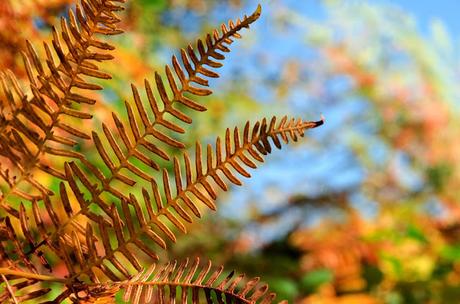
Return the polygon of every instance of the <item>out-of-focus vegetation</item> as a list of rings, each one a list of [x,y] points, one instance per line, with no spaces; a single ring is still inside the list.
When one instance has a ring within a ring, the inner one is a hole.
[[[205,256],[252,275],[261,275],[281,297],[304,304],[325,303],[457,303],[460,296],[460,155],[459,78],[458,49],[441,23],[434,21],[428,33],[422,32],[410,14],[393,6],[360,2],[329,1],[309,7],[310,1],[279,1],[265,2],[264,17],[234,53],[222,80],[215,81],[219,94],[209,99],[210,111],[190,133],[189,143],[234,124],[275,111],[304,113],[306,118],[323,112],[328,122],[309,142],[295,146],[288,152],[294,157],[283,157],[256,174],[248,189],[232,191],[220,201],[221,211],[194,225],[191,235],[181,237],[169,257]],[[125,25],[127,34],[119,39],[114,63],[108,68],[115,80],[103,92],[110,104],[99,103],[94,126],[98,128],[108,109],[120,109],[129,95],[128,82],[140,82],[164,64],[172,50],[185,45],[215,21],[233,17],[233,8],[254,5],[245,1],[165,0],[134,0],[129,3]],[[49,36],[49,27],[70,1],[10,1],[0,2],[0,51],[2,69],[9,68],[22,75],[19,52],[24,46],[24,38],[37,41]]]

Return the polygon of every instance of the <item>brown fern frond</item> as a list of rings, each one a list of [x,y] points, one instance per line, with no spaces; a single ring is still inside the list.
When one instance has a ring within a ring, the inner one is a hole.
[[[81,208],[78,212],[71,212],[70,205],[66,212],[68,218],[59,222],[59,228],[48,237],[54,241],[69,225],[73,225],[79,216],[84,215],[96,223],[102,220],[100,216],[90,212],[89,206],[94,203],[112,218],[111,205],[103,200],[101,195],[105,192],[109,193],[119,199],[129,201],[129,195],[124,194],[111,184],[116,180],[131,186],[136,182],[121,171],[127,170],[147,181],[152,181],[152,174],[141,170],[132,163],[133,158],[139,160],[154,170],[159,170],[159,166],[155,160],[154,156],[169,160],[168,153],[160,146],[164,144],[178,148],[183,148],[185,144],[167,135],[165,129],[178,133],[184,133],[184,129],[175,122],[169,121],[168,114],[185,123],[191,123],[191,119],[184,113],[174,107],[174,103],[180,103],[193,110],[204,111],[206,107],[192,100],[185,95],[190,94],[198,96],[211,94],[210,90],[196,87],[192,84],[207,85],[207,81],[198,74],[208,77],[218,77],[216,73],[209,69],[222,66],[217,60],[223,60],[224,56],[218,52],[229,52],[228,46],[233,42],[233,38],[241,37],[238,32],[242,29],[246,28],[260,16],[262,7],[258,6],[257,10],[251,15],[235,22],[229,21],[228,26],[223,23],[221,33],[214,31],[212,35],[207,35],[206,42],[198,40],[197,44],[198,54],[190,45],[185,49],[181,49],[181,57],[185,72],[174,55],[171,67],[166,65],[165,69],[172,96],[168,96],[164,82],[159,74],[155,73],[156,88],[161,98],[160,103],[156,99],[151,85],[146,79],[145,86],[153,121],[148,118],[150,114],[143,104],[136,86],[132,85],[137,117],[135,116],[132,106],[126,102],[126,107],[130,124],[124,124],[117,115],[113,113],[113,117],[117,130],[116,136],[104,123],[103,128],[104,136],[99,135],[93,131],[93,141],[103,162],[110,172],[106,177],[101,170],[86,159],[80,159],[84,166],[79,166],[75,163],[71,163],[65,166],[66,177],[70,187]],[[80,191],[77,180],[83,184],[87,191]],[[93,183],[87,171],[100,183]],[[89,192],[91,199],[85,199],[83,192]],[[115,138],[121,138],[122,148]],[[103,144],[102,137],[104,137],[109,147]],[[138,117],[141,122],[141,127],[137,126]],[[110,157],[113,151],[116,159]],[[179,85],[175,79],[179,80]]]
[[[276,295],[268,292],[268,285],[264,284],[258,284],[260,279],[256,277],[243,283],[244,275],[235,276],[234,270],[224,277],[224,269],[222,266],[210,272],[212,265],[210,261],[204,266],[199,265],[198,257],[190,266],[188,259],[179,264],[175,261],[167,264],[155,271],[155,264],[145,271],[139,273],[131,279],[120,284],[120,288],[124,291],[124,301],[135,304],[140,303],[156,302],[161,303],[187,303],[190,295],[193,304],[202,303],[215,303],[212,296],[215,296],[218,303],[261,303],[268,304],[272,302]]]
[[[49,273],[52,271],[51,266],[45,254],[41,249],[31,252],[32,248],[37,247],[34,234],[30,227],[32,226],[26,214],[25,206],[21,204],[19,210],[19,228],[13,226],[8,216],[0,221],[1,240],[0,238],[0,273],[4,279],[4,283],[7,288],[0,294],[0,303],[7,303],[7,299],[16,299],[21,303],[27,300],[35,300],[48,293],[50,289],[41,286],[41,282],[49,278],[40,274],[45,271]],[[49,248],[45,246],[45,251],[53,246],[51,243]],[[36,208],[36,201],[34,201],[34,208]],[[58,281],[60,279],[54,278]]]
[[[75,122],[82,119],[90,119],[92,115],[80,110],[78,104],[94,104],[95,100],[84,95],[84,91],[102,89],[99,85],[88,82],[87,77],[107,79],[111,76],[100,71],[95,63],[112,59],[112,55],[105,53],[114,47],[95,38],[95,34],[114,35],[121,32],[115,25],[120,21],[115,13],[123,8],[115,4],[125,0],[81,0],[75,11],[69,9],[69,21],[61,18],[61,33],[53,27],[53,35],[52,46],[44,43],[46,59],[40,59],[32,44],[27,43],[27,49],[23,56],[30,85],[31,97],[25,97],[12,76],[2,77],[2,83],[10,82],[16,94],[12,94],[8,86],[3,85],[3,95],[7,95],[9,114],[3,113],[0,118],[0,131],[2,143],[0,147],[0,155],[8,160],[1,168],[1,180],[7,190],[0,197],[0,207],[5,208],[7,197],[13,195],[28,200],[52,194],[51,190],[34,177],[33,173],[36,169],[62,179],[66,178],[61,168],[53,168],[44,159],[46,155],[51,157],[80,158],[80,154],[68,148],[75,145],[78,139],[89,139],[90,137],[75,127]],[[13,170],[14,174],[6,174],[8,169]],[[37,190],[31,192],[27,187]],[[7,108],[3,107],[2,112]]]
[[[133,304],[146,303],[190,303],[194,304],[203,303],[235,303],[268,304],[274,301],[276,294],[268,291],[268,284],[260,283],[260,277],[246,279],[244,274],[236,275],[234,271],[226,274],[222,266],[212,270],[212,264],[209,260],[205,265],[200,265],[200,261],[197,257],[191,264],[187,258],[180,264],[174,261],[161,266],[154,264],[146,270],[142,270],[130,279],[125,281],[88,285],[82,284],[80,288],[86,292],[78,298],[73,301],[84,301],[100,298],[100,294],[104,294],[108,299],[121,289],[123,293],[125,302]]]
[[[128,197],[110,185],[115,179],[131,187],[136,181],[122,173],[123,169],[129,171],[140,178],[150,182],[152,178],[151,174],[143,171],[133,164],[132,160],[137,159],[156,171],[160,169],[155,157],[169,160],[169,155],[162,145],[178,148],[185,148],[184,143],[168,135],[168,130],[180,134],[186,132],[177,122],[190,124],[192,120],[189,116],[174,105],[179,103],[193,110],[200,111],[205,111],[206,107],[190,99],[187,95],[205,96],[211,94],[211,90],[196,86],[208,86],[208,81],[202,77],[214,78],[220,76],[210,69],[223,66],[219,61],[225,58],[220,52],[229,52],[230,50],[227,46],[233,42],[233,38],[240,38],[239,30],[246,28],[260,16],[261,10],[260,5],[253,14],[235,22],[229,21],[228,27],[223,23],[221,34],[216,30],[211,34],[207,35],[205,41],[198,39],[196,44],[197,52],[190,45],[185,49],[181,49],[181,60],[184,70],[176,56],[172,56],[172,67],[166,64],[165,71],[167,78],[167,85],[159,73],[155,73],[155,86],[161,101],[156,99],[151,83],[145,79],[145,88],[148,99],[150,110],[147,110],[142,101],[138,89],[132,84],[135,108],[128,103],[125,104],[129,120],[128,124],[122,122],[116,113],[112,114],[117,131],[114,135],[108,126],[103,123],[103,136],[93,132],[92,137],[100,157],[111,173],[107,176],[101,175],[101,170],[84,161],[89,171],[101,181],[100,189],[94,191],[96,197],[102,192],[108,192],[120,199],[128,199]],[[173,121],[166,116],[169,115],[177,120]],[[116,138],[121,138],[121,143],[117,142]],[[102,143],[104,137],[107,144]],[[108,155],[115,155],[114,159]],[[153,115],[153,120],[148,119]]]
[[[96,34],[113,35],[121,32],[115,25],[120,21],[115,13],[123,8],[117,4],[125,0],[81,0],[75,10],[69,10],[69,22],[62,17],[60,33],[54,27],[52,44],[44,44],[45,60],[41,59],[29,42],[23,56],[31,92],[24,92],[11,72],[0,73],[0,211],[0,303],[49,300],[49,283],[61,284],[61,292],[50,304],[71,300],[75,303],[113,303],[115,294],[123,289],[127,301],[134,303],[202,302],[235,303],[271,303],[276,295],[267,292],[268,285],[258,284],[259,278],[246,280],[243,275],[235,276],[233,272],[224,277],[222,267],[210,273],[211,263],[200,267],[198,259],[190,265],[187,260],[179,265],[175,262],[145,270],[141,259],[147,257],[158,261],[157,247],[166,248],[169,241],[176,242],[176,229],[186,233],[186,224],[200,217],[204,206],[215,211],[218,188],[226,191],[231,184],[241,185],[241,177],[251,177],[248,168],[255,169],[273,149],[303,136],[305,130],[319,126],[324,121],[306,122],[300,119],[264,119],[252,125],[246,123],[242,132],[237,128],[226,130],[224,139],[217,138],[215,146],[208,145],[204,157],[201,144],[197,143],[194,160],[185,151],[182,162],[170,152],[171,148],[178,150],[186,147],[179,136],[192,121],[188,111],[205,111],[206,107],[193,98],[209,95],[208,79],[219,77],[216,72],[235,38],[240,38],[240,30],[247,28],[261,15],[260,5],[252,15],[224,24],[217,30],[180,51],[180,56],[173,56],[171,65],[165,66],[164,77],[155,72],[154,84],[145,79],[145,102],[136,86],[132,85],[134,104],[126,103],[127,121],[122,121],[120,114],[112,113],[115,128],[111,129],[108,123],[102,124],[102,133],[85,134],[76,124],[92,117],[86,106],[96,103],[87,92],[101,89],[100,85],[90,82],[87,78],[109,79],[110,75],[100,71],[97,62],[113,59],[108,52],[112,46],[95,38]],[[92,140],[104,169],[71,148],[81,140]],[[45,173],[61,180],[58,195],[40,181],[36,173]],[[160,165],[165,161],[172,161],[173,175]],[[135,185],[139,181],[142,198],[136,196]],[[161,174],[162,186],[156,179],[157,170]],[[60,265],[58,270],[50,268],[57,260]],[[124,184],[133,189],[125,192]],[[142,187],[151,184],[151,191]]]
[[[142,251],[154,260],[158,259],[156,252],[156,247],[166,248],[165,239],[176,240],[175,234],[168,228],[171,224],[183,232],[187,232],[183,222],[192,222],[194,217],[202,217],[197,202],[201,202],[209,208],[215,210],[216,191],[212,184],[211,180],[223,190],[228,190],[228,182],[237,185],[242,185],[236,174],[246,177],[250,176],[244,167],[257,168],[256,161],[263,162],[263,156],[272,151],[272,144],[278,148],[282,147],[281,142],[287,143],[291,140],[297,141],[299,137],[303,137],[306,129],[314,128],[321,125],[324,121],[306,122],[301,119],[290,119],[283,117],[277,124],[277,120],[274,116],[269,122],[265,119],[251,127],[249,122],[245,125],[242,137],[238,128],[231,131],[227,128],[224,143],[217,137],[215,150],[208,144],[204,166],[201,145],[197,142],[194,169],[188,153],[184,153],[185,172],[181,170],[179,160],[174,157],[174,186],[172,187],[167,169],[163,169],[164,200],[156,182],[152,180],[152,194],[143,188],[145,211],[134,195],[130,195],[129,200],[122,200],[122,212],[120,213],[114,204],[101,207],[108,209],[113,226],[109,227],[101,221],[98,222],[100,241],[104,246],[103,254],[93,251],[86,255],[85,263],[81,264],[81,269],[74,274],[69,280],[76,279],[83,275],[94,275],[94,269],[99,268],[110,280],[120,280],[120,278],[129,278],[131,274],[130,267],[139,271],[142,267],[138,260],[138,253]],[[86,238],[88,248],[95,248],[90,241],[96,237],[91,229]],[[117,239],[117,243],[114,247],[109,240],[109,232],[115,233]],[[150,242],[142,242],[143,237]],[[185,173],[185,182],[181,176]],[[68,251],[74,250],[70,245]]]
[[[39,206],[39,201],[33,200],[31,214],[27,214],[23,203],[19,209],[19,228],[14,228],[8,216],[0,221],[0,274],[8,276],[8,283],[12,283],[12,290],[19,292],[18,298],[23,300],[39,298],[44,295],[47,288],[41,288],[41,282],[45,280],[53,280],[62,283],[66,280],[40,275],[45,272],[51,274],[53,270],[48,257],[58,258],[61,262],[60,272],[67,272],[69,276],[74,274],[79,270],[75,266],[85,262],[82,260],[83,252],[88,253],[87,244],[93,244],[98,240],[94,238],[80,243],[77,234],[84,234],[90,232],[90,228],[86,229],[81,223],[74,221],[68,231],[62,231],[58,238],[52,241],[47,234],[51,226],[56,230],[64,219],[61,214],[72,215],[72,209],[63,183],[60,183],[60,196],[62,200],[60,208],[51,205],[49,197],[45,196],[43,200],[43,206]],[[64,250],[68,244],[72,244],[72,248],[76,248],[74,252]],[[0,299],[6,299],[11,292],[0,293]],[[93,278],[93,282],[98,282],[97,278]],[[104,218],[100,218],[103,223]]]
[[[213,35],[208,35],[206,41],[206,48],[200,39],[197,44],[198,51],[197,55],[191,46],[182,51],[182,63],[185,67],[186,73],[181,66],[177,58],[173,55],[173,69],[166,65],[166,73],[168,77],[169,84],[174,96],[169,98],[160,75],[156,73],[156,83],[161,102],[156,101],[150,84],[146,80],[146,89],[150,106],[155,119],[150,123],[147,112],[143,105],[136,87],[132,85],[137,112],[143,124],[142,135],[139,130],[131,107],[127,104],[129,127],[125,126],[117,116],[113,114],[119,137],[125,145],[126,153],[119,147],[109,128],[104,123],[103,130],[108,141],[119,161],[116,167],[102,145],[99,135],[93,132],[93,139],[103,161],[110,168],[111,176],[104,177],[100,170],[85,159],[81,159],[84,165],[83,170],[74,163],[65,165],[65,171],[70,187],[80,206],[80,210],[76,211],[72,206],[65,186],[61,182],[59,197],[51,198],[45,195],[43,199],[45,208],[39,208],[37,200],[32,199],[32,213],[38,232],[38,240],[30,244],[27,256],[39,253],[41,247],[45,246],[63,259],[70,275],[74,275],[73,263],[79,264],[77,258],[85,256],[92,247],[84,244],[92,244],[94,240],[79,243],[79,238],[84,238],[88,235],[85,227],[77,220],[83,216],[94,223],[98,223],[105,227],[111,227],[113,221],[91,212],[88,208],[90,204],[94,203],[112,217],[113,213],[109,204],[104,202],[101,195],[104,191],[124,200],[129,200],[129,196],[125,196],[109,184],[114,180],[120,180],[131,186],[135,183],[119,171],[127,169],[148,180],[152,180],[151,176],[137,168],[130,162],[130,158],[136,158],[148,164],[154,169],[160,169],[155,161],[151,160],[151,156],[141,152],[140,146],[168,160],[168,154],[160,148],[162,143],[183,147],[182,143],[173,139],[161,131],[161,126],[178,133],[185,132],[180,126],[168,120],[165,115],[170,114],[187,122],[191,122],[186,115],[173,107],[174,103],[181,103],[192,109],[202,111],[207,108],[189,99],[185,94],[204,95],[205,90],[191,85],[195,83],[202,85],[208,84],[198,74],[210,77],[218,77],[215,73],[205,67],[218,67],[222,65],[216,61],[225,59],[218,51],[229,52],[227,46],[233,42],[232,38],[240,38],[238,31],[248,26],[258,18],[261,11],[260,7],[250,16],[236,22],[230,21],[228,26],[222,25],[222,33],[214,31]],[[91,195],[90,200],[86,200],[78,185],[77,180],[81,182]],[[99,187],[90,180],[85,169],[89,170],[101,183]],[[47,227],[43,224],[46,218],[52,223]],[[179,79],[180,85],[175,84],[175,78]],[[135,137],[132,144],[130,137]],[[81,247],[75,248],[77,242]]]

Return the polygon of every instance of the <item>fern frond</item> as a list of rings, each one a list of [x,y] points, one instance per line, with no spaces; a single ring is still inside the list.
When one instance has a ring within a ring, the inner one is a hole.
[[[155,271],[155,265],[144,271],[139,273],[131,279],[120,284],[120,288],[124,291],[124,301],[135,304],[148,302],[152,300],[159,303],[173,303],[177,301],[185,304],[191,295],[191,303],[202,303],[204,299],[208,303],[214,303],[213,297],[214,295],[219,303],[262,303],[266,304],[271,303],[276,295],[273,293],[268,293],[268,285],[264,284],[258,284],[260,279],[256,278],[251,279],[243,284],[244,275],[235,276],[234,270],[224,277],[223,272],[224,268],[222,266],[210,272],[212,265],[210,261],[204,266],[199,266],[199,259],[197,259],[189,266],[188,259],[178,265],[176,261],[166,264]]]
[[[81,0],[75,11],[69,9],[69,21],[61,18],[61,34],[53,27],[52,31],[53,37],[52,46],[44,43],[46,59],[41,60],[31,43],[27,42],[27,50],[23,55],[32,94],[29,98],[19,89],[13,77],[8,77],[17,95],[11,94],[11,90],[3,88],[4,93],[7,97],[11,114],[2,116],[0,120],[0,131],[2,142],[0,155],[9,161],[0,167],[0,177],[7,190],[0,196],[0,207],[6,210],[5,203],[9,195],[13,195],[28,200],[33,200],[53,192],[34,177],[33,173],[36,169],[59,178],[66,178],[61,168],[53,168],[44,161],[44,156],[72,158],[83,157],[69,148],[77,144],[76,139],[89,139],[90,137],[74,126],[76,120],[89,119],[93,115],[81,111],[76,104],[94,104],[95,100],[85,96],[83,92],[89,90],[100,90],[101,86],[85,81],[86,77],[107,79],[111,76],[100,71],[95,63],[112,59],[112,55],[105,53],[114,47],[95,38],[95,34],[112,35],[122,33],[115,25],[120,21],[115,13],[123,8],[115,4],[125,0]],[[37,191],[24,190],[23,182]],[[6,211],[17,217],[17,212]],[[9,169],[15,170],[14,174],[8,173]],[[5,76],[1,80],[5,83]]]
[[[245,125],[242,137],[237,127],[231,132],[227,129],[224,143],[217,137],[215,150],[208,144],[204,166],[201,145],[197,143],[194,170],[188,153],[184,153],[185,173],[185,182],[184,184],[178,158],[174,158],[174,186],[172,187],[167,170],[163,169],[164,200],[156,182],[152,180],[152,194],[143,188],[144,201],[147,211],[146,213],[134,195],[130,195],[129,200],[122,200],[122,214],[118,211],[114,204],[108,206],[104,205],[100,208],[108,208],[113,226],[109,227],[100,221],[98,225],[101,242],[104,246],[104,253],[100,255],[91,249],[80,269],[68,280],[73,280],[85,274],[94,275],[93,270],[98,268],[111,280],[130,277],[129,267],[139,270],[142,268],[137,258],[140,250],[157,261],[156,247],[166,248],[166,239],[176,240],[175,235],[168,226],[171,224],[183,232],[187,232],[183,222],[192,222],[194,217],[201,216],[196,200],[214,211],[217,194],[211,180],[223,190],[228,190],[228,182],[237,185],[242,185],[236,174],[246,177],[250,176],[244,167],[257,168],[256,161],[263,162],[263,156],[272,151],[272,144],[278,148],[282,147],[282,142],[287,143],[291,140],[296,141],[303,136],[306,129],[314,128],[321,125],[324,121],[310,122],[305,122],[301,119],[288,119],[284,116],[277,124],[277,120],[274,116],[269,122],[265,119],[251,127],[249,122]],[[91,229],[86,238],[88,248],[95,248],[91,240],[96,237]],[[113,246],[109,240],[109,231],[116,233],[117,245]],[[142,241],[142,238],[150,239],[148,243]],[[74,250],[70,245],[67,250]],[[112,271],[113,267],[118,273]],[[147,245],[149,243],[157,246]]]
[[[135,109],[129,103],[125,103],[129,121],[127,125],[114,113],[112,115],[118,134],[113,134],[109,127],[103,124],[104,136],[93,132],[92,137],[101,159],[111,173],[107,176],[103,176],[100,170],[85,161],[87,168],[101,181],[101,188],[93,195],[97,196],[102,192],[108,192],[120,199],[128,199],[125,195],[110,185],[115,179],[131,187],[136,182],[121,172],[126,170],[147,181],[153,180],[150,174],[133,165],[132,160],[137,159],[156,171],[160,169],[155,157],[169,160],[168,154],[161,145],[164,145],[180,149],[185,147],[182,142],[171,137],[166,131],[182,134],[186,131],[175,121],[191,124],[192,120],[189,116],[174,105],[179,103],[193,110],[200,111],[205,111],[206,107],[189,98],[187,94],[199,96],[205,96],[211,94],[211,90],[196,86],[208,86],[208,81],[202,77],[214,78],[220,76],[210,68],[218,68],[223,65],[219,61],[225,58],[220,52],[230,52],[228,45],[232,44],[234,38],[241,38],[239,31],[243,28],[248,28],[250,24],[257,20],[261,11],[260,5],[253,14],[235,22],[230,21],[228,25],[222,24],[221,33],[216,30],[211,34],[207,35],[205,41],[198,39],[196,44],[197,52],[190,45],[186,49],[181,49],[181,60],[184,70],[175,55],[172,59],[172,67],[166,64],[165,71],[167,78],[167,85],[159,73],[155,73],[155,85],[160,101],[156,99],[152,86],[149,81],[145,79],[145,88],[150,108],[150,114],[143,104],[137,87],[132,85]],[[167,114],[176,119],[176,121],[167,118]],[[115,138],[121,138],[121,145],[117,142]],[[108,144],[104,146],[102,136]],[[115,159],[110,158],[111,153],[115,155]],[[148,118],[153,114],[153,122]],[[170,95],[167,91],[167,87],[171,91]]]
[[[226,275],[222,266],[212,270],[212,264],[209,260],[205,265],[200,265],[200,261],[197,257],[191,264],[188,259],[179,264],[175,261],[159,266],[154,264],[146,270],[142,270],[130,279],[125,281],[81,286],[84,292],[77,301],[99,298],[102,293],[108,298],[120,290],[123,292],[123,301],[133,304],[146,303],[190,303],[194,304],[203,303],[236,303],[267,304],[272,303],[277,294],[268,291],[268,285],[261,283],[259,278],[246,279],[245,274],[237,275],[232,271]]]
[[[146,79],[145,86],[153,121],[148,120],[149,115],[141,100],[140,95],[136,87],[132,85],[137,118],[130,104],[126,103],[129,121],[128,125],[124,124],[117,115],[113,113],[113,117],[117,130],[116,136],[104,123],[103,128],[104,136],[109,147],[105,146],[102,141],[103,136],[93,132],[93,141],[103,162],[110,172],[106,177],[101,170],[86,159],[80,159],[84,166],[79,166],[75,163],[71,163],[65,166],[66,178],[73,193],[80,205],[80,210],[74,212],[68,203],[65,209],[66,219],[58,220],[57,228],[48,238],[55,241],[69,225],[75,225],[77,217],[84,215],[96,223],[102,220],[100,216],[90,212],[89,205],[95,204],[111,217],[110,205],[102,199],[102,193],[109,193],[119,199],[129,201],[129,195],[124,194],[111,184],[116,180],[131,186],[136,182],[121,172],[127,170],[148,181],[153,181],[151,173],[143,171],[131,163],[133,159],[140,160],[154,170],[160,170],[158,163],[154,160],[155,156],[169,160],[168,153],[160,146],[164,144],[178,148],[183,148],[184,144],[166,134],[165,129],[178,133],[184,133],[184,129],[175,122],[171,122],[165,115],[169,114],[185,123],[191,123],[190,117],[173,106],[177,103],[182,104],[193,110],[204,111],[206,107],[190,99],[186,94],[200,95],[209,95],[211,91],[196,87],[192,84],[207,85],[207,81],[199,75],[210,77],[218,77],[216,73],[210,70],[211,66],[218,69],[222,64],[215,60],[223,60],[224,56],[218,52],[230,52],[227,46],[233,42],[233,38],[241,37],[238,32],[252,23],[259,18],[262,7],[258,6],[257,10],[251,15],[235,22],[229,21],[228,27],[223,23],[221,33],[214,31],[212,35],[207,35],[206,42],[198,40],[197,45],[198,53],[194,51],[191,45],[181,51],[182,64],[185,68],[185,72],[174,55],[171,67],[166,65],[165,69],[170,89],[174,96],[169,97],[166,91],[166,87],[159,73],[155,73],[156,89],[161,98],[160,103],[156,99],[151,85]],[[98,180],[99,184],[94,183],[85,171],[87,171]],[[78,179],[87,190],[81,192],[77,183]],[[90,200],[85,199],[83,192],[88,192],[91,196]],[[61,198],[63,202],[68,202],[67,193]],[[116,139],[119,137],[124,147],[120,147]],[[117,159],[110,159],[111,151]],[[137,123],[138,117],[141,122],[141,129]],[[179,85],[174,79],[179,79]],[[64,191],[61,187],[61,196]]]
[[[149,174],[141,171],[130,162],[130,158],[136,158],[158,170],[159,166],[151,159],[151,155],[146,155],[139,149],[142,147],[168,160],[168,154],[162,150],[160,144],[165,143],[182,148],[183,144],[160,131],[162,126],[177,133],[185,132],[178,124],[169,121],[165,115],[169,114],[186,122],[191,122],[188,116],[172,106],[176,103],[180,103],[194,110],[202,111],[207,108],[188,98],[185,94],[206,95],[212,92],[194,86],[193,84],[207,85],[207,81],[198,74],[210,77],[218,76],[208,68],[222,66],[217,60],[225,59],[218,51],[229,52],[228,46],[233,42],[232,38],[240,38],[238,31],[247,27],[260,16],[260,6],[252,15],[236,22],[230,21],[228,26],[222,25],[222,33],[214,31],[213,35],[207,35],[205,48],[201,39],[197,43],[198,54],[189,44],[187,50],[181,50],[182,63],[185,68],[185,72],[174,55],[172,67],[166,66],[166,72],[173,97],[168,97],[163,81],[157,72],[155,76],[157,91],[161,98],[160,102],[156,101],[150,83],[146,80],[146,90],[154,120],[150,122],[136,87],[132,85],[137,114],[143,123],[141,135],[130,105],[126,103],[130,125],[123,124],[117,115],[113,115],[118,134],[125,146],[122,151],[107,125],[103,125],[104,134],[119,161],[116,167],[109,157],[98,134],[93,133],[94,143],[103,161],[110,170],[110,175],[105,177],[98,168],[85,159],[81,159],[84,165],[82,169],[74,163],[65,165],[65,173],[73,193],[80,205],[80,210],[76,211],[71,204],[65,185],[60,183],[59,197],[42,197],[45,208],[39,208],[37,200],[32,199],[32,213],[40,241],[25,242],[28,246],[27,256],[39,254],[41,247],[45,246],[64,260],[70,275],[76,274],[73,264],[76,258],[84,256],[92,247],[79,242],[79,238],[84,238],[88,235],[85,227],[77,221],[82,215],[94,223],[101,223],[103,227],[111,227],[113,221],[89,211],[89,205],[95,203],[104,210],[106,214],[112,216],[111,206],[102,199],[102,193],[107,192],[123,200],[130,199],[110,185],[113,180],[120,180],[132,186],[134,182],[120,172],[125,168],[145,179],[152,180]],[[85,199],[77,184],[77,180],[81,181],[92,197],[89,201]],[[101,182],[100,187],[90,181],[85,172],[87,170]],[[44,223],[47,218],[53,224],[46,228]],[[75,258],[72,253],[81,251]],[[62,248],[77,248],[68,251]],[[175,79],[179,79],[180,84],[176,84]],[[95,240],[88,240],[89,245]],[[78,243],[79,247],[74,246]]]
[[[176,229],[186,233],[186,224],[201,216],[203,205],[215,211],[218,188],[227,191],[231,184],[242,185],[241,177],[251,177],[248,168],[255,169],[273,149],[303,136],[306,130],[321,125],[324,121],[306,122],[301,119],[264,119],[252,125],[248,121],[242,131],[237,128],[227,129],[224,138],[216,138],[215,146],[207,145],[205,153],[197,141],[193,158],[185,151],[182,162],[165,148],[184,149],[185,145],[179,137],[192,122],[189,111],[205,111],[206,107],[194,98],[212,94],[207,79],[220,77],[216,72],[234,40],[261,15],[261,6],[249,16],[225,24],[195,44],[180,50],[180,56],[172,56],[172,63],[165,66],[164,77],[155,72],[153,84],[145,79],[145,102],[137,87],[132,85],[134,103],[125,103],[128,120],[124,122],[117,113],[111,113],[115,128],[102,124],[102,133],[87,134],[75,125],[93,117],[85,107],[96,103],[87,93],[102,88],[86,78],[110,79],[110,75],[100,71],[97,62],[113,59],[108,52],[112,46],[95,38],[96,34],[113,35],[121,32],[115,25],[120,21],[115,13],[123,8],[117,5],[125,0],[81,0],[75,10],[69,10],[69,22],[62,17],[60,34],[54,27],[52,44],[44,44],[45,60],[41,59],[29,41],[23,56],[31,92],[24,92],[11,72],[0,72],[0,211],[0,303],[30,301],[35,303],[48,296],[50,282],[62,285],[61,293],[51,303],[60,303],[69,299],[76,303],[113,303],[115,294],[122,289],[128,302],[135,303],[155,302],[162,303],[186,302],[229,303],[271,303],[275,297],[257,278],[246,280],[243,275],[235,276],[233,272],[224,277],[222,267],[210,272],[211,263],[201,267],[198,259],[189,265],[188,259],[179,265],[175,262],[145,270],[140,259],[146,255],[156,262],[158,246],[165,249],[169,241],[176,242]],[[71,148],[81,140],[92,140],[104,168],[99,167]],[[36,173],[45,173],[60,179],[59,196],[55,194],[36,177]],[[172,174],[160,166],[162,161],[172,161]],[[64,269],[52,269],[49,261],[59,260]],[[143,198],[136,197],[134,186],[139,181]],[[63,165],[47,165],[60,157]],[[120,184],[133,188],[126,194]],[[159,171],[162,185],[155,178]],[[151,184],[151,191],[142,187]],[[135,166],[140,161],[147,166]]]

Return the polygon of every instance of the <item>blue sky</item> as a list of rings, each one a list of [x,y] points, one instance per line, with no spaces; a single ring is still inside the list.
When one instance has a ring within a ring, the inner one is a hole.
[[[342,0],[345,2],[352,2],[375,3],[379,4],[392,5],[400,8],[407,13],[414,16],[420,29],[424,32],[427,32],[431,21],[437,19],[442,20],[449,32],[455,38],[460,38],[460,20],[459,16],[460,8],[460,0],[440,0],[436,1],[432,0]],[[312,13],[314,15],[321,10],[321,0],[283,0],[282,3],[287,3],[289,7],[296,8],[303,10],[307,9],[308,13]],[[307,6],[304,1],[312,1]],[[268,0],[267,5],[274,0]]]
[[[460,7],[460,1],[456,0],[444,0],[440,1],[420,0],[391,0],[393,1],[385,0],[376,0],[377,3],[392,4],[399,6],[405,11],[413,15],[417,20],[419,26],[422,31],[426,31],[431,20],[436,19],[442,20],[449,32],[456,40],[460,35],[460,21],[459,17]]]
[[[240,207],[261,199],[265,208],[269,209],[283,202],[283,196],[277,195],[276,188],[286,192],[300,192],[312,194],[313,190],[324,189],[324,185],[333,183],[337,188],[342,188],[342,183],[355,184],[361,177],[362,173],[357,166],[340,167],[341,160],[336,155],[344,155],[343,151],[334,155],[327,155],[328,162],[317,158],[314,162],[316,170],[302,164],[312,163],[312,156],[309,152],[299,150],[288,150],[291,155],[287,159],[298,160],[292,163],[286,162],[281,162],[276,153],[271,158],[269,164],[264,166],[254,174],[255,178],[250,180],[245,180],[246,186],[242,191],[236,190],[231,198],[232,204],[226,206],[234,211],[227,214],[238,214],[238,210],[242,211],[247,209]],[[290,9],[320,20],[323,12],[320,0],[268,0],[263,2],[265,16],[259,23],[254,25],[255,32],[265,38],[258,41],[259,48],[262,44],[269,48],[267,52],[273,55],[265,68],[271,67],[275,69],[279,67],[284,55],[289,55],[300,50],[305,53],[306,49],[301,39],[285,39],[290,35],[288,31],[281,33],[276,33],[267,16],[275,10],[285,5]],[[406,14],[413,16],[415,22],[421,33],[429,35],[432,21],[440,20],[457,47],[460,36],[460,20],[457,15],[460,7],[460,0],[434,1],[394,0],[376,0],[372,1],[354,0],[348,0],[353,2],[373,3],[398,7]],[[248,49],[235,46],[236,51],[228,57],[234,56],[233,63],[241,65],[247,70],[253,60]],[[339,109],[337,115],[333,115],[330,109],[325,109],[327,122],[330,126],[344,114],[343,109]],[[320,175],[326,171],[331,171],[328,166],[333,166],[333,176],[328,175],[328,182],[324,181]],[[306,117],[312,117],[319,116],[320,104],[316,104],[315,111],[306,114]],[[367,201],[358,209],[362,210],[374,206]],[[249,0],[248,11],[256,5],[257,0]],[[328,127],[326,126],[321,130],[312,131],[310,136],[323,132]],[[262,74],[267,74],[259,71],[253,71],[252,76]],[[266,91],[269,96],[260,99],[270,98],[273,92]],[[219,13],[224,14],[229,13],[221,10]],[[233,66],[230,58],[228,66]],[[376,210],[370,210],[370,215]],[[280,163],[283,169],[280,171]],[[287,44],[282,43],[289,40]],[[296,32],[294,36],[300,34]],[[285,38],[279,40],[275,38]]]

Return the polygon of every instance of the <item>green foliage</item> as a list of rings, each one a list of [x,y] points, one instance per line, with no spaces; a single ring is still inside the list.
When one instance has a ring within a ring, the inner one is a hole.
[[[305,294],[309,294],[316,291],[321,285],[332,282],[334,278],[334,276],[331,270],[329,269],[323,268],[325,269],[317,269],[307,273],[301,279],[301,286],[302,290]]]
[[[442,164],[441,162],[441,164],[437,164],[432,167],[429,167],[426,174],[428,179],[429,184],[433,187],[436,192],[441,192],[445,189],[443,189],[448,182],[448,181],[452,174],[452,169],[450,165],[446,163]]]

